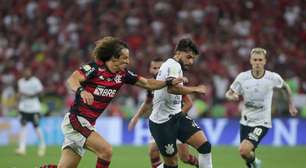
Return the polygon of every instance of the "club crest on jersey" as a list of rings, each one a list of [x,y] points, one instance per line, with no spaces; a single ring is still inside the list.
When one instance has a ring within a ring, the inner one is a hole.
[[[115,83],[122,83],[122,76],[120,75],[116,75],[114,79]]]
[[[96,88],[94,92],[94,94],[98,96],[111,97],[111,98],[115,97],[117,90],[115,89],[110,89],[99,86],[97,87]]]
[[[85,71],[86,72],[86,76],[87,76],[92,73],[95,69],[96,68],[89,66],[91,65],[83,65],[82,67]]]

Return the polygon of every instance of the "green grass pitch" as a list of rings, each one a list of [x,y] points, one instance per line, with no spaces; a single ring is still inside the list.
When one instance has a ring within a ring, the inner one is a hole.
[[[276,147],[260,146],[257,151],[257,156],[263,161],[262,168],[306,168],[306,146],[288,147]],[[14,154],[15,146],[0,146],[0,168],[35,168],[47,163],[57,163],[60,156],[60,146],[52,146],[47,148],[47,155],[43,157],[38,157],[37,154],[36,147],[32,146],[28,147],[27,156],[18,156]],[[132,146],[113,147],[113,157],[110,168],[151,168],[147,154],[147,147],[145,146],[138,147]],[[213,160],[214,168],[245,168],[244,163],[239,156],[237,147],[221,146],[217,146],[213,148]],[[79,168],[94,168],[96,158],[89,150],[81,161]],[[179,162],[179,168],[192,168],[192,167]]]

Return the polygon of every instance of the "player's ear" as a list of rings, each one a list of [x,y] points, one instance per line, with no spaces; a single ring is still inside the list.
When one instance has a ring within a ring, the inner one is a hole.
[[[119,58],[118,58],[113,57],[109,60],[115,63],[119,61]]]

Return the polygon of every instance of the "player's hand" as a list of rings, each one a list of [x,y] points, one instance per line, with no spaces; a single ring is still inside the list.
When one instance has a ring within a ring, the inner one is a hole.
[[[129,123],[128,126],[128,130],[130,131],[135,128],[135,124],[136,125],[138,121],[138,117],[133,117]]]
[[[293,105],[289,105],[289,113],[292,115],[290,116],[295,116],[299,113],[298,112],[295,106]]]
[[[198,85],[196,88],[196,92],[199,93],[206,94],[208,90],[208,88],[204,85]]]
[[[84,90],[84,91],[81,92],[80,95],[85,104],[91,105],[93,103],[94,99],[93,95],[90,93]]]
[[[183,83],[188,83],[189,81],[187,77],[182,77],[183,79]]]

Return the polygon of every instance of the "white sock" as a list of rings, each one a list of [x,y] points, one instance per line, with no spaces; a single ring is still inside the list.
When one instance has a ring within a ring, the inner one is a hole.
[[[36,128],[35,129],[36,133],[40,142],[40,147],[45,147],[45,142],[44,137],[42,133],[40,128],[38,127]]]
[[[156,168],[164,168],[164,164],[162,163]]]
[[[212,168],[212,157],[211,153],[205,154],[200,154],[199,152],[199,159],[198,157],[199,161],[199,168]]]
[[[19,149],[23,151],[27,150],[26,149],[26,135],[27,133],[26,126],[22,126],[20,135],[19,140]]]

